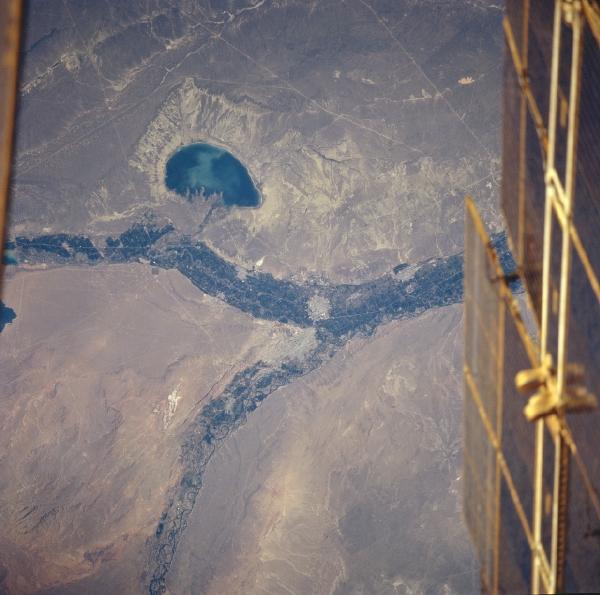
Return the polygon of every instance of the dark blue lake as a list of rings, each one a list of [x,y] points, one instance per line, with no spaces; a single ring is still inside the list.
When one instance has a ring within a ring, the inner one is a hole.
[[[12,308],[8,307],[0,300],[0,333],[4,329],[5,325],[13,322],[16,317],[16,313]]]
[[[226,150],[204,143],[196,143],[179,148],[167,161],[165,180],[166,186],[171,190],[191,200],[196,196],[203,196],[207,197],[213,194],[221,194],[225,205],[230,206],[255,207],[261,205],[261,197],[244,165]]]

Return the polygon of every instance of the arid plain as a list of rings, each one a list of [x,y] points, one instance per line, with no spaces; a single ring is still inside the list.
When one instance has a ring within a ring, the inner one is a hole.
[[[493,230],[497,232],[502,7],[488,0],[294,0],[78,2],[29,0],[9,238],[17,263],[6,268],[3,301],[17,316],[1,333],[0,507],[5,526],[0,542],[0,586],[8,593],[387,593],[464,593],[477,589],[477,573],[460,513],[462,204],[466,193],[474,194]],[[188,200],[164,188],[165,163],[178,146],[203,141],[227,149],[245,165],[264,198],[259,209],[224,207],[217,198]]]

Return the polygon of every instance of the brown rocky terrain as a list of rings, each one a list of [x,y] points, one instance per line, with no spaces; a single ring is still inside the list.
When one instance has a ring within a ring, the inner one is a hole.
[[[155,275],[144,265],[118,265],[84,270],[73,267],[18,272],[5,281],[5,298],[16,305],[21,315],[1,333],[0,372],[3,382],[0,428],[0,507],[5,526],[0,544],[2,565],[10,567],[7,586],[15,592],[29,592],[89,575],[106,561],[121,558],[131,545],[140,547],[160,516],[169,487],[178,477],[179,435],[200,405],[218,391],[241,366],[269,355],[269,350],[290,333],[279,325],[258,321],[199,292],[179,273],[162,271]]]
[[[432,312],[416,320],[392,323],[380,329],[371,340],[355,339],[319,370],[274,394],[214,457],[167,585],[170,593],[292,593],[296,595],[334,593],[440,593],[476,591],[468,541],[460,521],[460,451],[461,385],[459,380],[461,308],[456,306]]]
[[[52,594],[169,593],[463,593],[472,591],[476,574],[460,515],[460,301],[463,196],[470,192],[497,231],[498,140],[502,5],[488,0],[28,0],[9,241],[19,264],[9,267],[2,300],[17,316],[0,334],[0,512],[0,585],[6,592]],[[264,199],[260,209],[224,208],[217,198],[190,200],[165,189],[165,162],[181,145],[203,141],[229,150],[247,169]]]

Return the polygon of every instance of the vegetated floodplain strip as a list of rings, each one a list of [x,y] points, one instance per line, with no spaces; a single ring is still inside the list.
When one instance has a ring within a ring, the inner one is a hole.
[[[350,335],[357,332],[371,333],[383,322],[400,317],[414,316],[428,309],[454,303],[462,299],[462,254],[432,259],[410,267],[414,272],[408,277],[400,267],[375,280],[359,284],[333,284],[311,283],[301,284],[275,278],[271,274],[253,270],[245,270],[240,275],[240,268],[219,256],[203,242],[193,242],[187,237],[178,235],[172,225],[159,226],[151,222],[137,223],[118,236],[106,238],[104,248],[100,249],[87,237],[62,234],[37,236],[33,238],[19,237],[6,245],[15,255],[18,262],[60,264],[76,262],[93,264],[143,261],[160,268],[180,270],[199,289],[255,317],[308,327],[315,327],[320,338],[329,339]],[[316,294],[330,304],[327,316],[316,320],[311,319],[309,302]],[[506,270],[512,270],[513,265],[504,234],[496,234],[494,240]]]
[[[220,298],[252,316],[316,328],[317,345],[303,357],[272,363],[260,361],[237,373],[221,394],[204,406],[185,431],[181,451],[182,470],[179,483],[173,488],[153,536],[148,539],[147,567],[144,581],[151,595],[165,593],[168,574],[179,542],[202,485],[204,470],[219,444],[246,420],[247,415],[274,391],[317,368],[337,351],[345,342],[358,333],[369,335],[382,323],[394,319],[413,317],[429,309],[455,303],[462,299],[463,260],[461,254],[429,260],[413,267],[412,275],[405,275],[406,267],[400,266],[390,273],[370,282],[351,285],[298,284],[276,279],[268,273],[246,271],[240,276],[239,269],[216,254],[202,242],[193,243],[184,237],[178,236],[171,225],[160,227],[150,223],[138,223],[116,238],[107,238],[99,258],[80,237],[72,241],[59,234],[60,242],[53,236],[41,236],[33,239],[17,238],[13,245],[19,257],[62,263],[85,256],[90,264],[101,262],[130,262],[142,259],[154,266],[178,270],[203,292]],[[310,316],[309,301],[316,293],[331,304],[327,318],[313,320]],[[505,270],[512,270],[514,265],[503,234],[494,237]]]

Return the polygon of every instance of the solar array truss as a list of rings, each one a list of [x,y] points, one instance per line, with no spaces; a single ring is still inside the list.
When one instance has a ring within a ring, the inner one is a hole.
[[[600,442],[600,413],[596,400],[600,395],[600,6],[599,0],[507,0],[504,24],[505,41],[502,202],[510,243],[534,318],[535,337],[530,336],[473,203],[467,199],[465,262],[465,449],[464,506],[466,520],[480,558],[482,589],[490,593],[541,592],[600,592],[600,458],[596,451]]]

